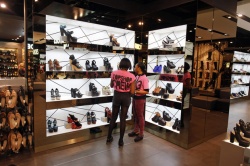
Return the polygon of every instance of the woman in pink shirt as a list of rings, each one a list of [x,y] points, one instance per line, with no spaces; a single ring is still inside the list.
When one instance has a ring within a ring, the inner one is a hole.
[[[140,62],[136,64],[135,69],[136,75],[137,73],[136,80],[136,87],[135,94],[133,100],[133,112],[135,124],[134,125],[134,130],[128,134],[129,137],[133,137],[136,136],[134,140],[136,142],[140,141],[143,139],[144,133],[143,135],[145,123],[144,116],[145,106],[146,98],[146,94],[148,94],[149,90],[149,83],[148,79],[145,74],[146,72],[145,68],[146,69],[145,65],[141,62]]]
[[[135,91],[135,76],[127,70],[131,69],[131,63],[129,59],[128,58],[124,58],[120,61],[119,66],[119,70],[113,71],[111,74],[111,87],[114,88],[114,94],[112,104],[112,115],[109,127],[109,129],[106,143],[109,143],[113,141],[112,132],[114,127],[120,110],[121,110],[120,115],[120,138],[118,143],[119,147],[124,145],[123,138],[125,132],[126,122],[126,118],[129,106],[130,106],[131,102],[131,96],[134,95]]]

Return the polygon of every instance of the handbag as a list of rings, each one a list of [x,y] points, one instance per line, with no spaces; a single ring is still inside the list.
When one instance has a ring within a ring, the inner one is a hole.
[[[105,95],[110,95],[111,93],[110,87],[108,86],[103,86],[102,89],[102,94]]]

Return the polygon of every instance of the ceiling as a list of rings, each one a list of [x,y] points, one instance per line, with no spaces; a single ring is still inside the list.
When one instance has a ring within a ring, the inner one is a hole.
[[[122,28],[128,28],[128,24],[132,25],[131,29],[135,31],[137,36],[136,41],[138,43],[146,43],[147,41],[146,35],[147,31],[184,24],[190,25],[188,31],[192,32],[186,37],[192,36],[196,33],[202,36],[212,36],[210,31],[202,29],[203,28],[211,29],[211,25],[205,20],[211,19],[211,10],[206,6],[202,6],[202,11],[198,14],[197,23],[202,28],[197,28],[195,33],[194,29],[196,22],[196,14],[197,4],[196,0],[146,0],[120,0],[118,4],[111,0],[42,0],[37,0],[39,1],[27,4],[28,18],[28,38],[32,39],[33,29],[37,32],[34,36],[34,41],[38,41],[40,44],[43,37],[43,33],[45,30],[45,23],[44,14],[48,14],[57,16],[105,25]],[[9,1],[5,0],[8,6],[7,10],[0,9],[0,41],[8,41],[23,42],[23,37],[18,37],[23,35],[23,1],[17,0],[13,0]],[[233,22],[223,17],[227,13],[221,12],[218,10],[216,14],[220,19],[214,28],[213,39],[226,38],[232,38],[236,36],[234,26],[229,26],[225,27],[223,23],[226,22],[233,25]],[[238,34],[243,36],[250,31],[249,29],[245,29],[241,27],[250,27],[247,21],[238,19],[240,23],[237,31],[242,33]],[[239,1],[239,6],[244,6],[250,4],[249,0]],[[245,14],[250,17],[250,11],[247,10],[250,6],[245,7],[240,7],[244,11],[248,11]],[[138,23],[139,21],[143,21],[144,25],[139,27]],[[220,32],[230,34],[227,36],[215,32]],[[209,40],[209,37],[205,38],[196,40]],[[35,23],[32,27],[32,18]],[[161,18],[161,22],[157,20]]]

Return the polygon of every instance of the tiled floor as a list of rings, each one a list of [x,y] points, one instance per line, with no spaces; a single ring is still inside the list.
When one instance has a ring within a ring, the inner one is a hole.
[[[165,165],[168,166],[218,166],[220,155],[220,147],[221,141],[226,137],[226,133],[218,136],[208,141],[188,150],[182,148],[146,132],[143,141],[135,143],[132,138],[125,136],[124,140],[125,144],[123,148],[119,148],[117,143],[119,138],[119,134],[114,135],[114,141],[110,144],[106,146],[106,137],[104,137],[85,142],[59,148],[35,154],[26,152],[22,155],[18,155],[5,158],[1,157],[0,160],[0,166],[7,166],[10,164],[14,164],[18,166],[81,166],[85,165],[90,166],[112,166],[118,165],[125,166],[159,166]],[[249,113],[250,101],[242,101],[239,103],[232,104],[230,111],[229,122],[229,126],[228,130],[230,130],[240,118],[249,117]]]

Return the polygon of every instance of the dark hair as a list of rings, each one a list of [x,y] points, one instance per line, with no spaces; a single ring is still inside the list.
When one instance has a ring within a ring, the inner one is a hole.
[[[143,62],[139,62],[138,61],[137,66],[140,67],[144,75],[145,73],[146,75],[146,67],[144,63]]]
[[[119,69],[127,69],[128,70],[129,68],[129,71],[132,67],[130,60],[128,58],[124,58],[120,61],[119,65]]]
[[[184,64],[184,71],[188,71],[190,69],[190,65],[186,62]]]

